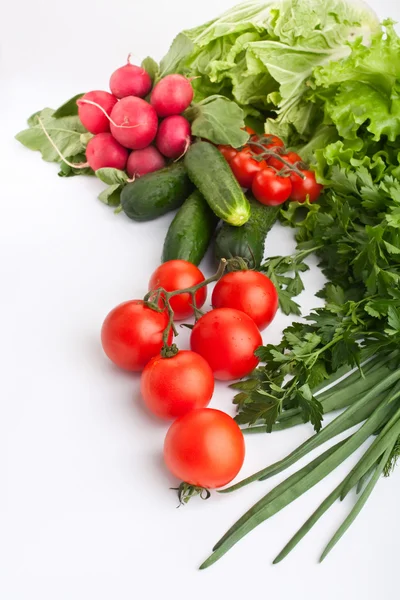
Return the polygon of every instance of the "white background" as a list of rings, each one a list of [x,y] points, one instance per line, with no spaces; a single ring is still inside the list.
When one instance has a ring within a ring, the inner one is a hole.
[[[214,495],[207,503],[196,500],[180,510],[170,486],[176,483],[163,468],[161,452],[166,426],[151,419],[142,409],[138,395],[138,377],[117,371],[103,356],[98,336],[103,318],[119,302],[144,295],[149,275],[157,265],[170,215],[148,224],[137,224],[113,212],[95,199],[103,184],[90,178],[59,179],[55,167],[12,140],[32,112],[45,106],[56,107],[72,95],[94,88],[106,88],[110,73],[123,63],[130,50],[139,60],[148,54],[159,60],[178,31],[203,22],[233,4],[232,0],[141,2],[134,0],[54,2],[50,0],[7,2],[1,16],[1,64],[0,361],[0,599],[5,600],[120,600],[187,597],[193,600],[221,597],[326,600],[340,599],[398,599],[398,561],[400,473],[381,481],[358,520],[322,566],[316,563],[320,552],[355,500],[353,496],[333,508],[287,560],[274,568],[270,563],[283,545],[351,466],[351,461],[291,506],[253,532],[216,565],[203,573],[196,570],[215,542],[240,514],[283,477],[256,484],[229,496]],[[282,457],[312,432],[309,425],[283,433],[249,438],[243,476]],[[287,253],[293,246],[291,231],[276,227],[267,242],[270,253]],[[321,277],[315,269],[307,277],[307,291],[300,300],[306,311],[319,302],[311,296],[321,285]],[[400,18],[400,10],[395,0],[370,0],[380,15]],[[231,392],[220,384],[211,405],[231,411]],[[280,316],[264,335],[265,341],[276,342],[289,319]],[[211,274],[211,265],[205,260],[204,271]],[[183,332],[180,342],[184,347],[188,339]]]

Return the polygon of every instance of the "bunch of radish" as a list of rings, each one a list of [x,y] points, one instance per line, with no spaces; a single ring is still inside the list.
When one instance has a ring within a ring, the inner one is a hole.
[[[127,64],[119,68],[110,77],[110,91],[90,91],[77,100],[79,117],[84,127],[95,136],[88,142],[86,153],[87,162],[93,170],[108,167],[127,171],[129,177],[134,178],[163,168],[166,164],[166,159],[176,160],[186,152],[191,140],[191,132],[190,123],[182,114],[191,104],[193,97],[193,89],[189,80],[178,74],[170,74],[158,81],[152,89],[152,81],[150,75],[141,67],[131,64],[128,57]]]

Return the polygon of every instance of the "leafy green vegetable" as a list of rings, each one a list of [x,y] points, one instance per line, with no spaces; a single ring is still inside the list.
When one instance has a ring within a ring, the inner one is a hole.
[[[150,57],[146,57],[142,62],[141,65],[147,72],[150,75],[153,85],[159,76],[159,66],[157,62],[155,60]]]
[[[216,144],[225,144],[237,148],[245,144],[249,136],[247,132],[243,130],[245,126],[243,111],[237,104],[222,96],[211,96],[197,104],[194,105],[185,111],[185,115],[191,123],[192,135],[207,139]]]
[[[95,173],[98,178],[105,183],[109,185],[122,184],[127,183],[128,178],[127,174],[123,171],[118,169],[112,168],[100,168]]]
[[[219,17],[199,27],[185,31],[176,38],[167,57],[179,56],[179,60],[173,62],[175,68],[188,75],[200,78],[193,81],[197,101],[213,94],[222,94],[236,101],[243,106],[247,114],[260,115],[260,111],[275,111],[279,118],[267,121],[267,129],[274,133],[278,127],[280,134],[306,140],[321,121],[321,114],[318,104],[309,101],[309,80],[317,67],[342,58],[350,54],[349,43],[360,38],[367,45],[373,33],[379,31],[379,23],[373,11],[366,5],[345,0],[267,0],[258,3],[253,0],[234,7]]]
[[[38,120],[38,116],[60,152],[66,157],[74,157],[84,153],[87,141],[87,131],[81,123],[77,115],[54,118],[55,110],[46,108],[31,117],[28,123],[30,127],[22,131],[16,135],[16,139],[29,149],[41,152],[43,159],[50,162],[60,162],[60,158],[58,154],[47,138]]]
[[[193,45],[189,38],[183,34],[179,34],[173,41],[171,46],[166,56],[160,61],[160,78],[165,77],[166,75],[179,72],[185,59],[190,53],[192,51]]]
[[[78,114],[78,109],[77,100],[85,94],[81,93],[76,95],[72,98],[59,107],[53,114],[53,118],[61,118],[63,117],[74,116]]]
[[[104,190],[99,194],[98,199],[105,204],[114,207],[120,207],[120,198],[122,190],[125,185],[117,184],[112,184]]]

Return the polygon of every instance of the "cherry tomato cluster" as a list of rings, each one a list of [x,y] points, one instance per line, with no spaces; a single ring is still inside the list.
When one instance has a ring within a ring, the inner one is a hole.
[[[184,154],[191,140],[191,127],[189,122],[182,114],[191,104],[193,97],[193,89],[189,80],[178,74],[170,74],[160,80],[153,86],[151,77],[144,68],[131,64],[128,56],[128,63],[115,71],[110,78],[110,92],[101,90],[89,91],[77,100],[79,117],[84,127],[95,136],[89,140],[86,151],[86,157],[90,167],[95,171],[101,168],[109,167],[127,171],[128,175],[133,178],[163,168],[166,164],[166,159],[175,159]]]
[[[315,202],[320,196],[323,186],[317,183],[314,172],[308,169],[298,154],[287,150],[282,139],[274,135],[258,136],[249,128],[245,128],[251,135],[249,141],[242,149],[238,150],[229,146],[222,145],[217,146],[229,164],[236,179],[243,188],[251,189],[254,196],[259,202],[268,206],[276,206],[282,204],[288,200],[296,201],[302,203],[306,201]]]
[[[243,463],[245,450],[243,434],[233,419],[219,410],[207,408],[213,395],[215,380],[234,380],[248,375],[259,363],[254,351],[263,343],[260,332],[272,322],[278,307],[278,294],[270,279],[260,272],[247,270],[224,273],[226,260],[222,262],[216,275],[206,280],[200,270],[192,263],[182,260],[171,260],[160,265],[150,277],[146,298],[121,303],[108,314],[102,326],[101,337],[103,349],[112,362],[122,369],[141,372],[141,395],[148,410],[159,418],[174,421],[167,433],[164,446],[165,464],[176,477],[197,488],[216,488],[227,484],[237,475]],[[197,318],[191,332],[190,350],[179,350],[172,340],[177,333],[174,322],[193,317]],[[207,284],[217,281],[212,294],[212,310],[205,313],[200,312],[207,298]]]

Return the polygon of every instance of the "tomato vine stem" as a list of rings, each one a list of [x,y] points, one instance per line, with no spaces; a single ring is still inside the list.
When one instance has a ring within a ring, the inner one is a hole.
[[[218,269],[214,275],[191,287],[170,291],[168,291],[161,287],[151,290],[145,295],[144,300],[145,304],[150,308],[158,312],[166,311],[168,316],[168,323],[163,333],[162,339],[163,341],[162,356],[166,358],[174,356],[179,351],[175,344],[169,344],[168,341],[172,329],[174,337],[178,335],[177,329],[174,323],[174,312],[170,300],[175,296],[186,293],[191,295],[195,317],[196,321],[203,314],[196,305],[196,300],[195,296],[197,291],[211,283],[219,280],[223,275],[226,269],[228,262],[225,258],[222,258],[219,264]]]

